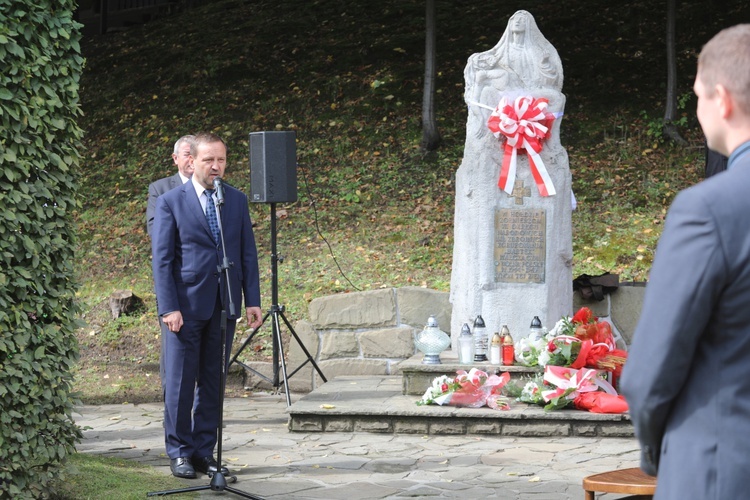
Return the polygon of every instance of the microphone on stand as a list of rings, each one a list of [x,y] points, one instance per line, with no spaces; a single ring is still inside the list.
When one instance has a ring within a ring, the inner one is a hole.
[[[220,177],[216,177],[213,181],[213,185],[215,190],[216,196],[216,204],[220,206],[224,204],[224,194],[223,181]]]

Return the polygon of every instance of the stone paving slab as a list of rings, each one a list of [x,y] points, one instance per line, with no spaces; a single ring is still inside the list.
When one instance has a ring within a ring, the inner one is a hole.
[[[631,437],[572,436],[528,437],[493,435],[444,435],[348,432],[289,432],[290,419],[284,394],[253,394],[246,398],[232,398],[225,401],[222,460],[239,478],[231,487],[267,499],[404,499],[424,496],[436,498],[495,498],[513,500],[562,500],[583,498],[582,480],[585,476],[614,469],[638,466],[638,443]],[[83,430],[84,439],[78,446],[78,452],[120,457],[147,464],[169,474],[168,460],[165,454],[162,427],[163,410],[160,404],[79,406],[74,417]],[[232,493],[206,490],[195,495],[199,498],[234,497]],[[361,408],[373,408],[383,402],[363,395],[358,400]],[[184,481],[186,487],[208,485],[210,480],[200,474],[198,479]],[[292,395],[294,405],[304,400],[306,396]],[[606,500],[619,498],[616,494],[599,497]]]

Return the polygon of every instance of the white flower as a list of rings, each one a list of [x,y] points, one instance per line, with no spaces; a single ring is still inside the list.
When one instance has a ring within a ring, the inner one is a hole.
[[[547,334],[547,339],[549,340],[562,334],[564,326],[568,320],[567,318],[561,318],[555,325]]]
[[[544,337],[541,338],[532,343],[533,348],[537,350],[538,351],[546,350],[548,342],[548,340]]]
[[[441,376],[434,378],[431,385],[422,397],[419,403],[422,404],[430,404],[443,395],[443,384],[450,386],[454,381],[454,379],[446,375],[441,375]]]
[[[522,338],[515,346],[515,358],[525,365],[531,365],[536,364],[536,353],[529,344],[528,338]]]
[[[522,397],[530,398],[534,393],[537,389],[538,387],[536,383],[532,381],[528,381],[530,382],[527,382],[522,391],[521,397],[524,398]]]
[[[536,378],[526,383],[522,390],[521,394],[518,398],[519,401],[534,404],[538,404],[543,401],[541,396],[542,390],[540,386],[541,382],[541,378]]]
[[[551,355],[547,349],[543,349],[540,353],[538,357],[538,365],[543,367],[547,365],[551,359]]]

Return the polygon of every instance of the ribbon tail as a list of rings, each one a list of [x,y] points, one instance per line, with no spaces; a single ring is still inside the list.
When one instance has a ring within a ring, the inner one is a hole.
[[[511,146],[506,143],[498,184],[498,187],[510,195],[513,189],[513,185],[516,176],[517,162],[517,149]]]
[[[607,381],[601,378],[597,377],[594,379],[594,383],[605,392],[609,394],[616,395],[618,394],[615,388]]]
[[[550,400],[564,396],[566,391],[569,388],[560,388],[552,390],[544,391],[542,393],[542,397],[545,402],[549,402]]]
[[[495,111],[496,107],[491,107],[487,105],[468,99],[464,100],[468,105],[475,106],[490,110],[491,111]]]
[[[552,196],[556,194],[556,192],[551,178],[539,154],[529,147],[526,149],[528,154],[531,171],[541,196]]]

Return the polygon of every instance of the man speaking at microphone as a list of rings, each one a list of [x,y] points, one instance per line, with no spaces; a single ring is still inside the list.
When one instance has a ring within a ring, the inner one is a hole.
[[[204,133],[196,136],[190,150],[190,160],[195,170],[190,181],[160,196],[157,201],[152,236],[153,271],[159,314],[169,331],[165,343],[165,444],[173,476],[195,479],[197,471],[205,474],[217,472],[219,465],[213,455],[220,417],[221,375],[221,309],[227,310],[225,364],[228,360],[243,296],[249,326],[256,329],[261,323],[259,277],[256,247],[246,195],[221,181],[227,164],[227,146],[218,135]],[[219,272],[225,252],[229,263],[229,288],[237,310],[234,315],[222,302],[220,281],[225,275]],[[221,212],[216,204],[215,184],[223,193],[223,206]],[[220,214],[224,248],[217,218]]]

